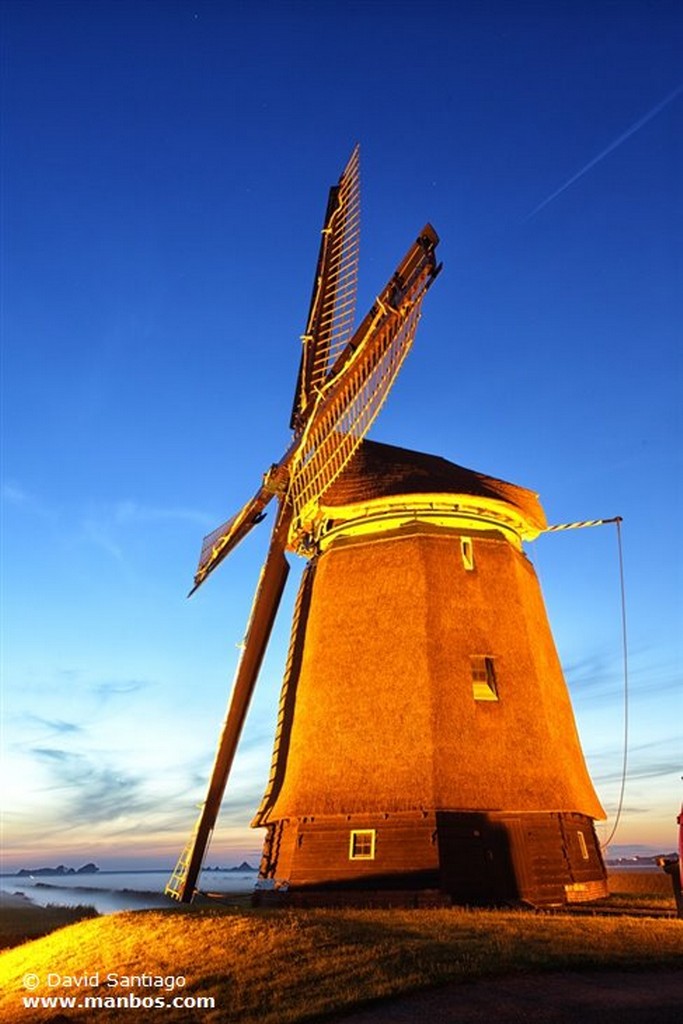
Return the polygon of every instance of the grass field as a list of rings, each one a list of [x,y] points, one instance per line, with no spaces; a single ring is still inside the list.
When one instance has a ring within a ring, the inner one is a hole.
[[[650,895],[655,895],[671,901],[671,906],[674,907],[671,877],[662,870],[653,869],[652,871],[638,871],[618,870],[610,871],[608,875],[610,893],[619,893],[620,895],[633,894],[641,896]]]
[[[77,923],[1,954],[0,963],[4,994],[0,998],[0,1022],[11,1024],[29,1015],[22,1005],[23,977],[29,972],[41,980],[31,996],[99,996],[114,1003],[119,996],[212,998],[214,1009],[174,1009],[173,1023],[233,1021],[242,1024],[281,1024],[320,1019],[333,1010],[350,1009],[367,1001],[451,981],[522,972],[611,968],[638,970],[680,966],[683,953],[683,924],[678,920],[626,917],[602,918],[539,914],[527,911],[419,910],[355,910],[245,911],[172,907],[167,911],[127,912]],[[31,1008],[30,1021],[67,1020],[72,1021],[159,1020],[159,1009],[74,1009],[58,1019],[53,1008]],[[121,987],[120,976],[185,977],[186,985],[171,992],[161,988]],[[85,987],[64,986],[64,977],[88,979]],[[110,973],[118,974],[118,988],[106,983]],[[58,981],[48,987],[49,973]]]
[[[39,907],[29,901],[16,900],[11,902],[3,900],[0,904],[0,950],[19,945],[29,940],[41,937],[48,934],[56,929],[81,920],[98,916],[96,910],[89,906],[68,907],[51,905],[44,907]]]

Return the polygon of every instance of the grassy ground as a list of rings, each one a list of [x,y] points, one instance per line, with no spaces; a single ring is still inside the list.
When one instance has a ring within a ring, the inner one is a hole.
[[[89,906],[68,907],[52,905],[45,907],[38,907],[29,900],[4,900],[0,901],[0,950],[19,945],[25,942],[48,934],[56,929],[83,919],[97,916],[96,910]]]
[[[618,892],[610,895],[609,899],[601,903],[601,907],[608,909],[631,910],[640,912],[645,910],[661,912],[666,911],[673,913],[673,901],[671,897],[660,894],[652,894],[624,893]]]
[[[610,896],[603,906],[620,909],[649,910],[666,910],[675,911],[675,900],[670,876],[659,870],[651,871],[611,871],[608,876],[609,882]]]
[[[645,895],[658,895],[670,899],[673,907],[673,893],[671,877],[659,868],[651,871],[623,871],[615,870],[608,873],[609,888],[611,893]]]
[[[680,965],[683,952],[683,927],[678,920],[589,918],[507,911],[431,910],[361,910],[255,911],[173,908],[168,911],[128,912],[81,922],[2,954],[0,968],[4,991],[0,1001],[0,1021],[9,1024],[29,1015],[22,1003],[24,975],[37,975],[41,984],[29,993],[37,996],[83,995],[157,997],[212,997],[214,1009],[174,1009],[174,1022],[239,1022],[245,1024],[277,1024],[320,1019],[334,1010],[349,1009],[370,1000],[450,981],[519,972],[613,968],[639,970]],[[54,1008],[30,1009],[30,1021],[131,1020],[130,1009],[76,1009],[57,1019]],[[171,992],[157,988],[107,986],[108,973],[186,978],[186,985]],[[159,1009],[136,1009],[135,1021],[158,1020]],[[88,978],[85,988],[64,987],[64,977]],[[48,974],[60,980],[48,986]]]
[[[3,901],[0,923],[0,946],[23,945],[0,955],[0,977],[5,993],[0,998],[0,1023],[23,1019],[39,1021],[130,1020],[130,1007],[112,1008],[117,997],[214,999],[214,1008],[173,1009],[173,1022],[216,1021],[269,1024],[320,1020],[331,1012],[445,982],[512,973],[596,968],[638,970],[680,965],[683,948],[683,922],[642,917],[643,911],[674,909],[669,877],[654,873],[612,872],[607,906],[640,912],[640,917],[605,919],[504,911],[432,910],[254,911],[239,905],[224,909],[171,907],[166,911],[128,912],[84,921],[95,914],[92,908],[38,907],[16,896]],[[23,1007],[22,996],[101,996],[112,1009]],[[186,978],[186,986],[170,990],[160,987],[106,983],[109,974]],[[156,1020],[159,1009],[134,1007],[135,1020]],[[21,981],[28,972],[41,979],[37,989],[26,989]],[[86,986],[64,985],[64,978],[88,979]]]

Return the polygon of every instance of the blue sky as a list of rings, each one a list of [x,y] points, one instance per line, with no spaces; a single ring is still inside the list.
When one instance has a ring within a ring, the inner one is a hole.
[[[444,271],[427,298],[415,346],[370,436],[436,454],[539,491],[550,522],[623,515],[631,686],[629,772],[616,846],[673,849],[681,785],[681,441],[683,10],[678,2],[401,2],[6,2],[3,2],[3,665],[6,867],[94,859],[103,866],[172,865],[202,800],[268,530],[255,531],[191,601],[186,601],[202,536],[241,506],[288,443],[288,420],[327,191],[357,141],[361,143],[362,207],[360,317],[427,219],[441,234]],[[622,764],[623,702],[618,565],[614,527],[543,536],[528,549],[540,576],[593,779],[613,825]],[[273,637],[208,863],[257,857],[262,837],[247,828],[265,784],[297,566]]]

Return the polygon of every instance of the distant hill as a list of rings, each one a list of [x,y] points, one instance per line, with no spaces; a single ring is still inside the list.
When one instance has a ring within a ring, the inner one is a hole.
[[[202,868],[204,872],[246,872],[255,873],[258,869],[252,866],[244,860],[240,865],[228,868],[218,866]]]
[[[660,858],[669,859],[676,859],[678,855],[674,851],[668,854],[650,855],[622,856],[609,858],[605,860],[606,865],[611,866],[646,866],[657,865]]]
[[[63,865],[55,867],[45,867],[30,869],[21,868],[16,874],[21,877],[42,876],[56,876],[75,875],[94,874],[100,871],[98,866],[93,863],[88,863],[77,869]]]

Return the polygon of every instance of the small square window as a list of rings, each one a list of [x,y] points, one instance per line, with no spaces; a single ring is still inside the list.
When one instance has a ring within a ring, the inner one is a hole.
[[[473,689],[473,696],[476,701],[498,701],[499,698],[493,657],[485,656],[472,656],[470,660],[471,664],[471,674]]]
[[[375,840],[376,834],[375,830],[352,830],[350,834],[349,859],[375,859]]]

